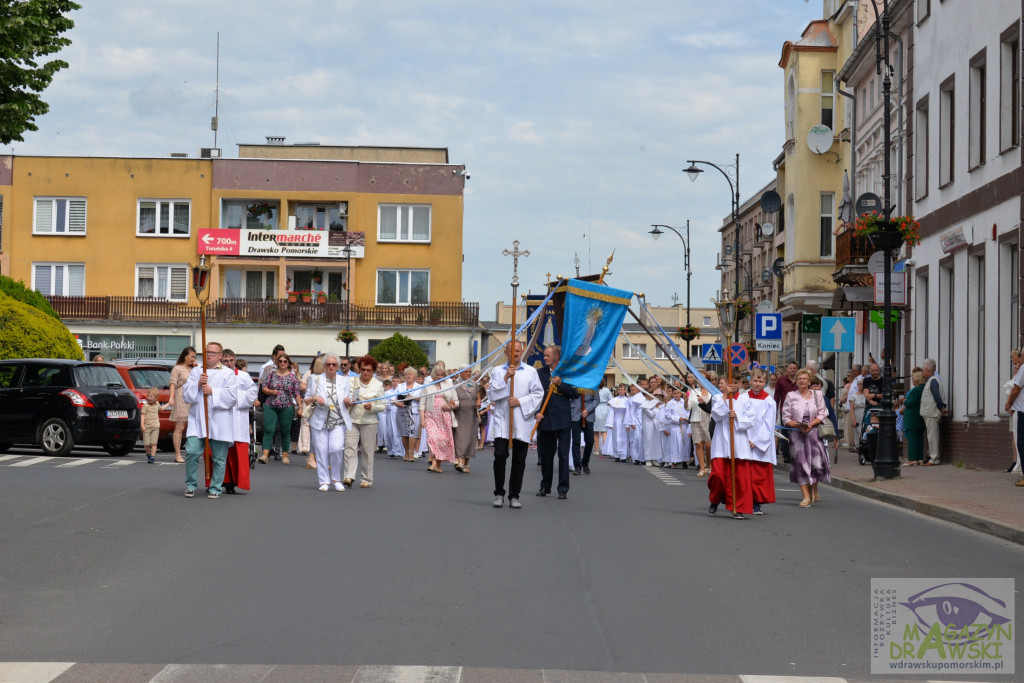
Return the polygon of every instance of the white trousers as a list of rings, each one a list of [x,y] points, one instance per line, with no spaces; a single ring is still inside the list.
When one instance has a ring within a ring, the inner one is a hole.
[[[922,416],[925,423],[928,446],[929,459],[932,464],[939,464],[940,460],[939,441],[939,429],[940,417],[931,418]]]
[[[343,473],[343,462],[345,443],[345,428],[343,422],[331,430],[310,428],[317,468],[318,481],[320,485],[329,485],[332,480],[341,482]]]

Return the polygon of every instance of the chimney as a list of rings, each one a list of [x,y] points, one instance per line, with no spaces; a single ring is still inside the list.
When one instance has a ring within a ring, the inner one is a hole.
[[[285,140],[284,136],[266,136],[266,140],[268,145],[283,145]]]

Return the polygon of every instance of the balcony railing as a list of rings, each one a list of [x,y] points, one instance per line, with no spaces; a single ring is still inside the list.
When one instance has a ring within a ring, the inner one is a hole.
[[[853,230],[847,230],[836,236],[836,271],[840,271],[849,266],[867,266],[868,260],[874,251],[867,238],[868,237],[857,236]]]
[[[207,321],[213,323],[293,324],[319,324],[343,327],[347,321],[351,327],[370,325],[403,326],[476,326],[479,320],[479,304],[462,302],[431,302],[423,305],[395,306],[378,305],[374,302],[354,301],[348,307],[344,302],[306,303],[278,299],[274,300],[223,298],[210,301],[207,307]],[[47,298],[54,309],[63,320],[107,320],[111,321],[199,323],[200,310],[197,305],[142,298],[103,296],[69,297],[52,296]]]

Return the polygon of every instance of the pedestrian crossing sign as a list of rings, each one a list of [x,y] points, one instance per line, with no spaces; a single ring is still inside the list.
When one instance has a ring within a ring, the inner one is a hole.
[[[722,364],[722,344],[702,344],[702,361],[704,365],[718,364]]]

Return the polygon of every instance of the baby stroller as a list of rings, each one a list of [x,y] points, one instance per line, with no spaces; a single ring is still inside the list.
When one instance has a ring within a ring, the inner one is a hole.
[[[249,416],[249,433],[250,437],[249,448],[249,465],[250,469],[254,469],[262,448],[261,441],[257,435],[257,423],[256,416],[257,410],[251,406],[248,412]]]
[[[859,464],[863,466],[874,461],[876,456],[878,435],[878,426],[877,422],[872,423],[872,417],[876,417],[882,410],[881,406],[868,406],[864,414],[862,424],[859,426],[860,434],[858,441],[858,452]]]

